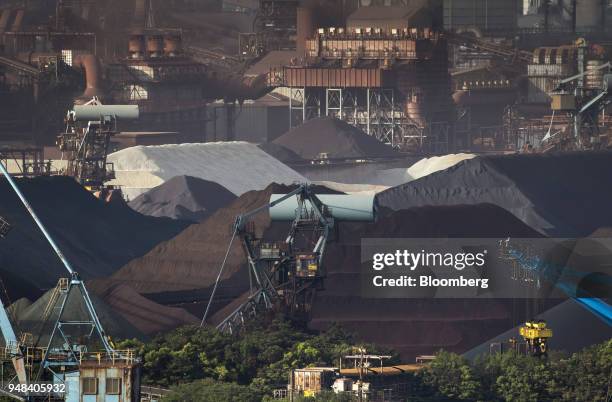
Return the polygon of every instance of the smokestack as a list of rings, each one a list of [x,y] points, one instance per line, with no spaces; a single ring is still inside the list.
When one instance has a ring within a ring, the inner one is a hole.
[[[297,32],[296,45],[299,58],[300,57],[304,56],[306,52],[306,40],[313,37],[316,28],[314,18],[314,12],[312,8],[308,7],[297,7]]]

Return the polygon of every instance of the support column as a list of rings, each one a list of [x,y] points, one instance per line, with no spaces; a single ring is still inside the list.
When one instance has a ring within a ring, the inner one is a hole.
[[[296,127],[302,124],[306,119],[306,88],[289,88],[289,112],[290,114],[289,119],[291,128]]]

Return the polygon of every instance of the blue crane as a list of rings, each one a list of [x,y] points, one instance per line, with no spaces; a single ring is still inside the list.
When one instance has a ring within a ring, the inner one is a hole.
[[[524,270],[535,274],[539,277],[553,281],[556,287],[562,291],[569,297],[602,320],[608,325],[612,326],[612,306],[606,301],[598,297],[587,297],[583,294],[577,294],[575,284],[585,277],[585,273],[574,270],[570,267],[565,267],[552,264],[537,256],[533,257],[509,244],[509,239],[499,242],[503,252],[512,259],[516,261]],[[612,288],[612,278],[608,276],[600,278],[608,288]],[[563,280],[555,280],[563,272]]]
[[[0,160],[0,171],[6,179],[62,263],[69,275],[65,288],[61,292],[59,300],[60,310],[47,345],[44,351],[37,376],[29,379],[25,369],[22,347],[19,342],[3,305],[0,305],[0,328],[6,344],[12,350],[13,362],[20,384],[26,384],[30,381],[39,380],[44,369],[49,370],[57,380],[63,381],[63,374],[56,372],[56,369],[64,370],[71,367],[78,368],[82,361],[91,358],[87,353],[87,346],[83,345],[81,340],[69,335],[70,328],[79,327],[85,327],[90,328],[88,337],[90,341],[96,335],[101,344],[105,354],[118,360],[123,359],[133,359],[133,357],[123,356],[121,352],[115,351],[103,327],[84,282],[57,245],[36,213]],[[71,294],[75,294],[83,301],[88,318],[84,320],[71,320],[64,317],[67,304]],[[19,399],[18,395],[10,395]]]

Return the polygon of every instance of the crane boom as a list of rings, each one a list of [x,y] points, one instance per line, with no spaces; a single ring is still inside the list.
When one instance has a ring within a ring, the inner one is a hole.
[[[8,172],[0,160],[0,170],[29,213],[51,246],[58,257],[62,262],[64,266],[70,274],[72,276],[75,272],[70,264],[46,229],[33,209]]]
[[[0,329],[5,342],[6,348],[9,353],[20,384],[28,384],[23,354],[19,346],[19,342],[18,340],[7,313],[4,303],[0,299]]]
[[[114,351],[104,330],[84,283],[80,278],[78,274],[73,268],[59,247],[55,242],[40,219],[15,182],[6,169],[2,162],[0,162],[0,171],[4,176],[47,240],[60,260],[70,276],[70,287],[74,286],[80,288],[83,299],[88,313],[92,321],[93,326],[98,334],[106,351],[110,353]],[[63,307],[55,327],[56,329],[60,323],[61,315],[63,312]],[[49,342],[53,341],[53,334]]]
[[[246,301],[225,318],[216,328],[223,332],[232,331],[232,327],[235,323],[244,321],[245,316],[254,314],[260,304],[269,309],[273,307],[273,301],[278,301],[280,294],[287,295],[282,291],[277,290],[279,286],[286,286],[288,284],[275,282],[270,276],[280,269],[288,264],[295,264],[307,266],[309,271],[308,278],[298,287],[294,287],[293,291],[297,294],[319,279],[318,268],[321,264],[325,247],[333,222],[328,209],[314,193],[309,184],[300,184],[295,190],[271,200],[269,203],[237,216],[234,223],[232,237],[220,268],[200,326],[205,325],[231,247],[236,236],[241,237],[246,254],[249,267],[249,275],[255,277],[255,290],[251,281],[251,293]],[[261,252],[255,245],[259,240],[247,227],[247,223],[253,216],[270,209],[295,196],[298,200],[296,206],[295,215],[287,238],[284,243],[290,250],[295,246],[298,233],[312,232],[314,249],[310,246],[307,251],[301,251],[295,255],[274,256],[270,255],[262,257]],[[276,260],[274,269],[262,267],[265,261]]]
[[[572,290],[568,283],[562,281],[560,282],[555,282],[555,286],[565,293],[569,297],[576,301],[577,303],[603,321],[608,325],[612,326],[612,307],[607,301],[597,297],[578,297]],[[523,269],[546,276],[552,273],[556,274],[567,268],[548,264],[538,257],[531,258],[521,251],[513,247],[509,246],[509,238],[507,240],[500,242],[504,252],[518,263]],[[570,275],[576,277],[579,273],[571,270]]]

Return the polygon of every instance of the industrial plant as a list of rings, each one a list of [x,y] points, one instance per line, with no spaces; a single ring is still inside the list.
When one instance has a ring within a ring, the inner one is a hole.
[[[262,401],[608,401],[612,384],[612,0],[0,0],[0,400],[85,402]]]

